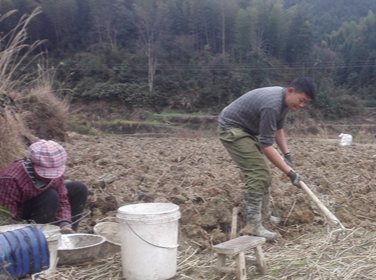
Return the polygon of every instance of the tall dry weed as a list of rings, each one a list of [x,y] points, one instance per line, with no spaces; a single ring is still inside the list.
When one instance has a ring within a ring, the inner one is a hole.
[[[37,41],[32,44],[26,44],[27,34],[27,26],[33,17],[37,15],[41,12],[40,8],[36,8],[30,15],[23,15],[13,29],[8,34],[3,34],[0,38],[0,93],[1,97],[0,134],[0,168],[3,168],[17,159],[25,155],[27,143],[24,138],[30,139],[31,136],[22,119],[10,104],[13,103],[11,99],[8,99],[13,91],[28,77],[22,69],[37,56],[30,57],[31,53],[35,50],[36,47],[43,43],[43,41]],[[16,10],[12,10],[0,16],[0,23],[5,20],[16,12]]]
[[[37,8],[29,15],[26,14],[21,16],[15,27],[8,33],[0,37],[0,92],[9,92],[14,90],[27,80],[29,80],[29,72],[24,70],[41,54],[33,54],[36,48],[45,42],[45,40],[38,40],[30,44],[26,43],[28,36],[27,31],[27,27],[31,20],[39,14],[41,13],[41,8]],[[15,9],[0,16],[0,23],[5,20],[10,16],[17,12]]]
[[[41,13],[41,9],[37,8],[30,14],[22,15],[12,30],[8,34],[3,34],[0,38],[0,105],[1,109],[0,120],[0,168],[3,168],[18,158],[24,156],[27,150],[27,145],[39,138],[65,140],[65,125],[67,121],[68,111],[68,104],[55,96],[52,90],[53,76],[39,67],[37,72],[30,71],[29,67],[37,58],[42,56],[42,53],[35,53],[35,49],[43,43],[43,40],[39,40],[32,43],[27,43],[28,36],[27,31],[27,27],[32,19]],[[0,16],[0,24],[10,16],[15,14],[17,10],[12,10]],[[29,88],[25,91],[25,83]],[[21,92],[27,92],[22,95]]]

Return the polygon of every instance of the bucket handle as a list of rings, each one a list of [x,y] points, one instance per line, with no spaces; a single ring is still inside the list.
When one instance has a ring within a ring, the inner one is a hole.
[[[74,222],[71,223],[71,225],[72,225],[79,222],[80,221],[86,217],[92,212],[90,210],[85,214],[83,216],[82,213],[74,216],[69,217],[72,218],[73,218],[77,216],[82,215],[80,218]],[[63,220],[59,220],[57,221],[56,221],[49,223],[38,225],[41,229],[43,226],[44,225],[53,225],[60,221],[64,221]],[[60,231],[56,231],[58,232],[53,233],[47,237],[49,238],[57,234],[60,234]],[[28,225],[33,225],[33,223],[32,223]]]
[[[164,249],[174,249],[178,247],[180,245],[176,244],[178,245],[168,246],[162,246],[154,244],[148,241],[143,238],[138,234],[137,233],[131,226],[126,219],[124,219],[127,224],[134,234],[146,243],[152,246]]]

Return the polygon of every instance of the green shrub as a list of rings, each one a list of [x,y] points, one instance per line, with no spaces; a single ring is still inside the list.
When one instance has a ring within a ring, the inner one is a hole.
[[[125,83],[97,83],[92,89],[84,93],[83,96],[92,99],[112,101],[119,101],[124,104],[129,105],[136,107],[160,107],[164,106],[166,102],[166,98],[161,94],[157,91],[151,93],[148,88],[147,84]]]
[[[339,119],[344,117],[348,117],[355,116],[360,113],[361,109],[361,104],[359,100],[352,96],[345,94],[332,97],[327,94],[320,92],[317,96],[316,100],[314,102],[314,107],[319,110],[324,117],[330,119]]]
[[[365,100],[364,102],[363,100],[363,105],[366,107],[372,107],[372,108],[376,107],[376,100]]]

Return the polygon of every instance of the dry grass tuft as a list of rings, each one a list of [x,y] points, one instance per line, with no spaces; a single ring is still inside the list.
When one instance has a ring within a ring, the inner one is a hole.
[[[43,139],[52,139],[60,141],[66,141],[66,127],[68,122],[69,110],[69,103],[65,100],[63,100],[56,96],[48,85],[34,87],[26,96],[16,101],[22,112],[22,118],[29,129],[31,129],[36,136]]]
[[[50,279],[69,280],[73,279],[78,280],[102,280],[104,279],[109,280],[122,279],[122,275],[121,266],[122,266],[120,252],[112,256],[105,259],[98,259],[94,261],[85,263],[75,266],[67,266],[69,265],[59,267],[56,272],[48,276],[42,276],[41,280],[42,279]]]
[[[26,146],[22,135],[29,137],[27,128],[25,128],[22,120],[19,115],[7,109],[5,109],[0,117],[0,169],[4,168],[11,163],[17,159],[25,156]]]
[[[321,232],[316,234],[303,235],[294,240],[283,242],[277,246],[267,248],[265,254],[269,264],[269,275],[256,278],[258,279],[374,279],[375,271],[374,265],[376,249],[376,234],[373,232],[369,232],[361,228],[357,228],[348,231],[343,235],[338,236],[338,242],[333,242],[328,240],[328,235]]]
[[[280,240],[273,244],[268,243],[263,246],[263,250],[268,267],[268,275],[259,275],[253,266],[247,266],[247,279],[272,280],[285,280],[292,279],[297,280],[318,279],[322,280],[337,279],[374,279],[376,274],[376,268],[374,264],[376,259],[376,233],[367,231],[362,228],[356,228],[339,235],[337,241],[327,239],[331,235],[327,232],[321,232],[305,234],[294,240]],[[43,279],[56,280],[66,280],[70,279],[83,280],[103,279],[114,280],[122,280],[121,255],[117,254],[109,258],[88,263],[77,266],[62,266],[57,268],[57,272]],[[221,278],[215,274],[213,267],[216,263],[216,254],[198,254],[194,248],[189,247],[184,251],[179,251],[177,274],[171,279],[220,280],[236,280],[235,275],[226,275]],[[246,253],[252,255],[252,251]]]

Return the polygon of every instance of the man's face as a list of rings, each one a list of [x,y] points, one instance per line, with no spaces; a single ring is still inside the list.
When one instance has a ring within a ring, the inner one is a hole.
[[[288,106],[291,111],[295,111],[303,107],[310,101],[310,97],[305,93],[304,92],[298,93],[293,89],[295,88],[288,88],[286,92],[285,101],[286,106]]]

